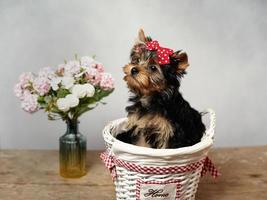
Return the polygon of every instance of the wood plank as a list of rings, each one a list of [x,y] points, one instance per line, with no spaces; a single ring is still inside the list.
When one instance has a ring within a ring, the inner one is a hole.
[[[89,151],[87,157],[88,174],[80,179],[67,179],[63,178],[58,175],[58,151],[28,150],[2,150],[0,153],[0,199],[3,200],[26,200],[36,199],[41,200],[64,200],[88,199],[97,200],[111,200],[115,199],[114,187],[108,172],[99,158],[100,151]],[[221,178],[214,180],[208,175],[201,180],[197,194],[197,200],[248,200],[252,199],[263,200],[267,200],[267,146],[263,147],[229,148],[211,150],[210,156],[222,174]]]
[[[88,151],[87,156],[87,165],[88,171],[87,175],[81,178],[77,179],[65,179],[58,175],[59,165],[58,151],[30,150],[6,150],[0,152],[0,183],[25,184],[47,184],[48,182],[52,184],[66,184],[96,186],[104,186],[113,184],[110,178],[109,174],[99,157],[100,153],[99,151]]]
[[[89,151],[87,155],[87,162],[88,172],[86,176],[78,179],[66,179],[59,176],[58,171],[59,166],[58,161],[58,151],[28,150],[6,150],[0,152],[0,200],[62,200],[90,199],[109,200],[115,199],[115,195],[113,183],[108,172],[99,158],[100,151]]]
[[[200,183],[196,199],[201,200],[250,200],[254,199],[261,200],[267,200],[267,147],[248,147],[246,148],[237,148],[217,149],[211,151],[210,156],[222,174],[222,176],[216,180],[208,176],[203,177]]]
[[[2,184],[0,182],[0,199],[3,200],[83,200],[116,200],[113,186],[93,186],[79,185],[67,184],[63,185],[45,184]]]

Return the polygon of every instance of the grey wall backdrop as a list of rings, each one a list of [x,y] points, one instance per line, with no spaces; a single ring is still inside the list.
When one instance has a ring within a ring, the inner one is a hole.
[[[41,112],[31,115],[22,111],[18,99],[13,96],[13,87],[20,73],[24,71],[38,71],[41,67],[58,65],[65,59],[72,59],[75,52],[82,56],[96,54],[98,60],[104,63],[106,70],[112,73],[116,80],[116,91],[106,99],[107,105],[101,106],[81,117],[80,131],[87,136],[89,149],[102,149],[104,145],[101,134],[101,130],[108,121],[126,116],[124,108],[127,104],[127,90],[123,79],[122,66],[127,63],[130,49],[137,34],[138,27],[144,27],[146,33],[159,40],[162,45],[175,49],[184,49],[188,53],[191,65],[188,69],[188,73],[183,80],[181,90],[184,96],[193,106],[199,110],[209,107],[213,108],[217,114],[216,146],[262,145],[267,143],[267,108],[266,104],[267,92],[266,76],[267,72],[267,61],[266,57],[267,47],[267,1],[216,1],[210,0],[196,1],[190,0],[186,1],[140,0],[128,1],[124,0],[104,1],[50,0],[42,1],[24,0],[20,1],[10,0],[0,0],[0,87],[1,91],[0,106],[0,148],[31,149],[58,149],[58,138],[65,132],[65,124],[61,121],[48,122],[46,114]]]

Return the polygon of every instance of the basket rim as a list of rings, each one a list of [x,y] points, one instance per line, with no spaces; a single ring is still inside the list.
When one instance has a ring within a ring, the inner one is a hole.
[[[106,142],[112,142],[112,152],[123,152],[127,154],[133,154],[141,156],[159,157],[166,156],[183,155],[192,154],[204,151],[210,148],[212,145],[214,141],[215,118],[215,112],[211,109],[207,109],[202,113],[206,114],[209,113],[210,117],[210,127],[206,129],[206,130],[201,141],[191,146],[184,147],[173,149],[153,149],[153,148],[137,146],[132,144],[125,143],[121,141],[116,139],[110,132],[110,129],[115,126],[122,123],[128,119],[126,118],[122,118],[115,120],[112,121],[106,125],[103,131],[103,135]],[[107,137],[112,141],[107,141]]]

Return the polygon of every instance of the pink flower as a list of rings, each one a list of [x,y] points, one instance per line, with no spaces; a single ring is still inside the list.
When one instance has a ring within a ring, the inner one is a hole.
[[[32,73],[30,72],[25,72],[27,73],[22,73],[19,77],[19,83],[22,89],[24,89],[30,86],[32,82],[34,77]]]
[[[26,111],[27,112],[32,113],[38,110],[38,104],[37,100],[38,96],[36,95],[31,94],[30,92],[26,92],[24,95],[24,98],[21,104],[22,109]]]
[[[33,87],[36,91],[38,94],[42,96],[46,94],[50,91],[51,85],[49,84],[49,80],[47,78],[43,77],[40,77],[36,78],[33,82]]]
[[[101,75],[98,71],[97,69],[89,67],[86,71],[85,76],[85,77],[91,84],[95,86],[99,84],[101,80]]]
[[[22,88],[20,83],[17,83],[14,87],[14,92],[15,96],[19,98],[21,100],[23,100],[24,94],[24,90]]]
[[[16,96],[21,100],[25,99],[24,98],[24,94],[26,90],[29,91],[27,90],[31,88],[29,88],[32,84],[34,77],[32,73],[28,72],[26,73],[22,73],[19,77],[19,82],[14,86],[14,90],[15,96]]]
[[[106,73],[101,73],[101,77],[100,86],[103,90],[110,90],[114,88],[114,80],[111,75],[112,74]]]
[[[24,100],[25,96],[29,95],[30,94],[31,94],[30,90],[26,89],[24,89],[21,87],[21,83],[17,83],[14,87],[14,93],[16,97],[18,97],[21,101]]]
[[[97,71],[101,73],[104,72],[104,68],[102,64],[100,63],[96,63],[95,67],[97,70]]]

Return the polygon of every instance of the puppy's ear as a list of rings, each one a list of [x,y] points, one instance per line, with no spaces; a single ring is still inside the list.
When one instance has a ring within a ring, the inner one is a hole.
[[[138,37],[136,43],[146,43],[146,37],[143,29],[141,29],[143,28],[139,29],[138,33]]]
[[[177,72],[177,73],[181,73],[185,71],[189,65],[187,53],[185,53],[187,52],[178,51],[174,52],[171,56],[177,63],[178,61]]]

